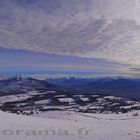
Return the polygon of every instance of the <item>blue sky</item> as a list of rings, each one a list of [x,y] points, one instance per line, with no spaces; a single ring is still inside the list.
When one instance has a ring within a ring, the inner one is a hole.
[[[136,76],[140,74],[140,40],[139,42],[140,34],[140,24],[137,19],[132,16],[138,12],[137,9],[132,9],[130,6],[137,3],[131,3],[132,1],[128,0],[127,5],[122,5],[121,1],[115,1],[111,2],[110,0],[103,1],[93,0],[24,0],[5,0],[0,2],[0,74],[10,73],[14,74],[19,73],[49,73],[49,72],[65,74],[74,73],[78,75],[90,75],[94,74],[103,75],[107,74],[114,75],[127,75]],[[116,6],[119,6],[121,10],[117,11]]]
[[[36,52],[25,50],[10,49],[0,48],[0,73],[3,74],[51,74],[55,75],[54,74],[60,75],[58,74],[65,75],[79,75],[79,76],[83,75],[87,76],[92,75],[103,75],[107,74],[111,75],[120,74],[122,75],[125,68],[125,72],[129,69],[126,69],[126,65],[124,65],[117,63],[110,62],[104,59],[86,58],[73,56],[61,55],[54,54],[48,53]]]
[[[48,53],[42,53],[24,50],[10,49],[0,48],[0,71],[35,71],[60,70],[64,71],[64,70],[68,71],[91,72],[96,72],[94,73],[100,72],[98,73],[105,72],[112,72],[118,67],[120,67],[120,65],[116,63],[113,63],[100,59],[87,58],[72,56],[60,55]]]

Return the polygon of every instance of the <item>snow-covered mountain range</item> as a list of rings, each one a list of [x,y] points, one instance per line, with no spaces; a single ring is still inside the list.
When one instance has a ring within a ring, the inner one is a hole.
[[[125,113],[134,110],[140,110],[140,105],[139,101],[140,101],[139,95],[140,81],[139,79],[107,78],[95,79],[79,79],[75,78],[63,79],[48,79],[47,81],[43,80],[38,80],[33,78],[23,77],[13,77],[8,79],[2,80],[0,82],[0,109],[11,112],[24,114],[24,113],[29,111],[29,114],[33,114],[37,112],[46,112],[52,110],[60,110],[58,111],[67,110],[72,110],[77,112],[94,113],[118,113],[120,112]]]
[[[72,77],[68,79],[66,78],[62,78],[50,79],[46,80],[49,81],[51,83],[58,85],[62,87],[66,87],[77,90],[78,91],[93,94],[97,93],[98,94],[104,94],[124,97],[128,98],[135,99],[139,100],[140,98],[140,79],[138,78],[129,78],[119,77],[113,78],[109,77],[99,78],[93,78],[89,79],[83,78],[76,78]]]
[[[20,77],[13,77],[5,79],[0,80],[0,95],[13,94],[17,94],[26,93],[28,91],[36,90],[42,92],[40,91],[44,91],[57,90],[55,91],[65,90],[60,87],[56,85],[49,83],[45,81],[32,78],[24,77],[18,76]]]

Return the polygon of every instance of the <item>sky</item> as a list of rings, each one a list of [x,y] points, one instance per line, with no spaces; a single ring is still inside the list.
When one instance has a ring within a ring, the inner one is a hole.
[[[40,73],[40,74],[51,73],[63,74],[70,75],[68,74],[83,75],[101,75],[105,76],[106,74],[117,75],[140,76],[140,21],[139,17],[140,11],[140,5],[139,0],[105,0],[107,1],[101,0],[5,0],[0,2],[0,74],[14,74],[31,73],[35,74]]]

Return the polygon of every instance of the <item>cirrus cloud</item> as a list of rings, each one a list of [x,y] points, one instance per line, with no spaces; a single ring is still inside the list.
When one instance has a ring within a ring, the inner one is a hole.
[[[116,0],[118,1],[110,0],[67,0],[12,0],[6,0],[0,2],[0,46],[7,48],[25,49],[42,52],[49,52],[59,54],[71,55],[83,57],[105,59],[109,61],[114,61],[125,64],[137,66],[140,66],[139,58],[140,60],[140,23],[138,19],[138,16],[140,12],[139,0]]]

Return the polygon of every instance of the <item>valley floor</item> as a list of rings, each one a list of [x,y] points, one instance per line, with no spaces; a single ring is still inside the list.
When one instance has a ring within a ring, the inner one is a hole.
[[[3,140],[46,140],[100,140],[140,140],[140,116],[135,116],[134,117],[133,112],[126,114],[90,114],[78,113],[67,111],[52,111],[32,116],[25,116],[7,113],[0,111],[0,138]]]

